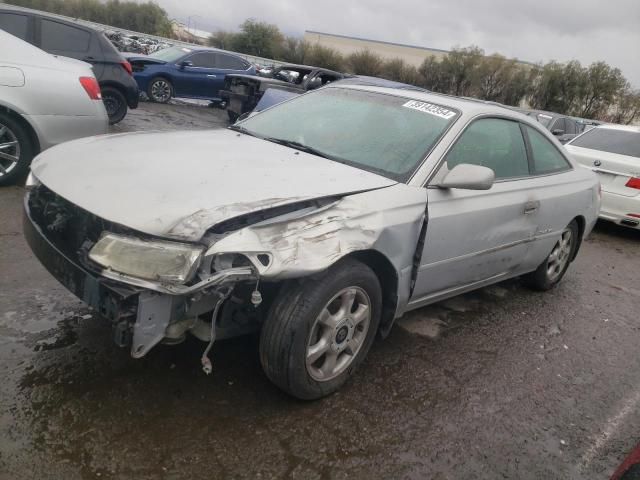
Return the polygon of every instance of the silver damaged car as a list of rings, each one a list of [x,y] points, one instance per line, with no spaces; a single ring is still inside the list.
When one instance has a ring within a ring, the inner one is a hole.
[[[533,288],[547,291],[560,281],[597,219],[600,203],[599,185],[594,173],[575,164],[555,138],[532,119],[500,106],[406,89],[334,85],[300,96],[264,111],[225,130],[126,134],[81,139],[49,149],[34,160],[25,203],[25,236],[38,259],[63,284],[112,323],[116,343],[130,347],[133,358],[142,357],[158,343],[178,343],[190,333],[203,341],[202,367],[212,371],[208,355],[215,340],[260,331],[260,358],[266,375],[283,390],[301,399],[315,399],[336,391],[362,363],[376,336],[386,337],[396,319],[409,310],[519,275]]]

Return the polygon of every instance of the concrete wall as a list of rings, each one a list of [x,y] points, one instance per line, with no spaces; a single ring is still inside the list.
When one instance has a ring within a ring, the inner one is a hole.
[[[387,59],[401,58],[408,63],[417,67],[421,65],[424,60],[427,56],[443,57],[448,51],[443,50],[412,46],[357,38],[311,31],[306,31],[304,35],[304,40],[311,44],[317,44],[334,49],[344,55],[348,55],[355,52],[367,49]]]

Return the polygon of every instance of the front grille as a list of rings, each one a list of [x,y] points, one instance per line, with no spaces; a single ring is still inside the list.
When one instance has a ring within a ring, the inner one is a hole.
[[[94,215],[61,197],[43,185],[40,185],[32,190],[29,197],[29,209],[32,219],[40,228],[45,237],[58,249],[70,258],[74,259],[87,266],[87,252],[100,237],[103,231],[108,231],[116,233],[127,233],[128,229]]]

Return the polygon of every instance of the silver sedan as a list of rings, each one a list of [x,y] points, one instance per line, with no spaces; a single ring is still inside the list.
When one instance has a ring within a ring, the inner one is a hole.
[[[0,128],[0,186],[13,183],[27,174],[32,158],[41,151],[62,142],[87,136],[107,133],[108,120],[100,94],[100,89],[89,64],[77,60],[53,56],[0,29]]]
[[[600,204],[599,185],[594,173],[576,165],[556,139],[531,118],[495,105],[403,89],[335,85],[289,100],[224,130],[124,135],[77,140],[40,155],[34,162],[26,205],[25,234],[34,252],[55,277],[114,324],[115,341],[140,358],[159,342],[177,343],[189,333],[205,341],[201,363],[206,373],[212,371],[208,356],[214,340],[260,330],[260,358],[267,376],[279,387],[298,398],[315,399],[336,391],[363,361],[377,334],[385,338],[396,319],[409,310],[519,275],[535,289],[547,290],[559,283],[597,219]],[[73,171],[82,182],[69,182],[68,173]]]

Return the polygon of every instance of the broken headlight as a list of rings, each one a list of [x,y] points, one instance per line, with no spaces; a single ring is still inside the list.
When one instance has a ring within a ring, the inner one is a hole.
[[[192,278],[201,261],[203,247],[182,243],[156,240],[148,241],[136,238],[107,233],[102,236],[89,253],[89,258],[94,262],[108,269],[138,278],[175,283],[184,283]]]

